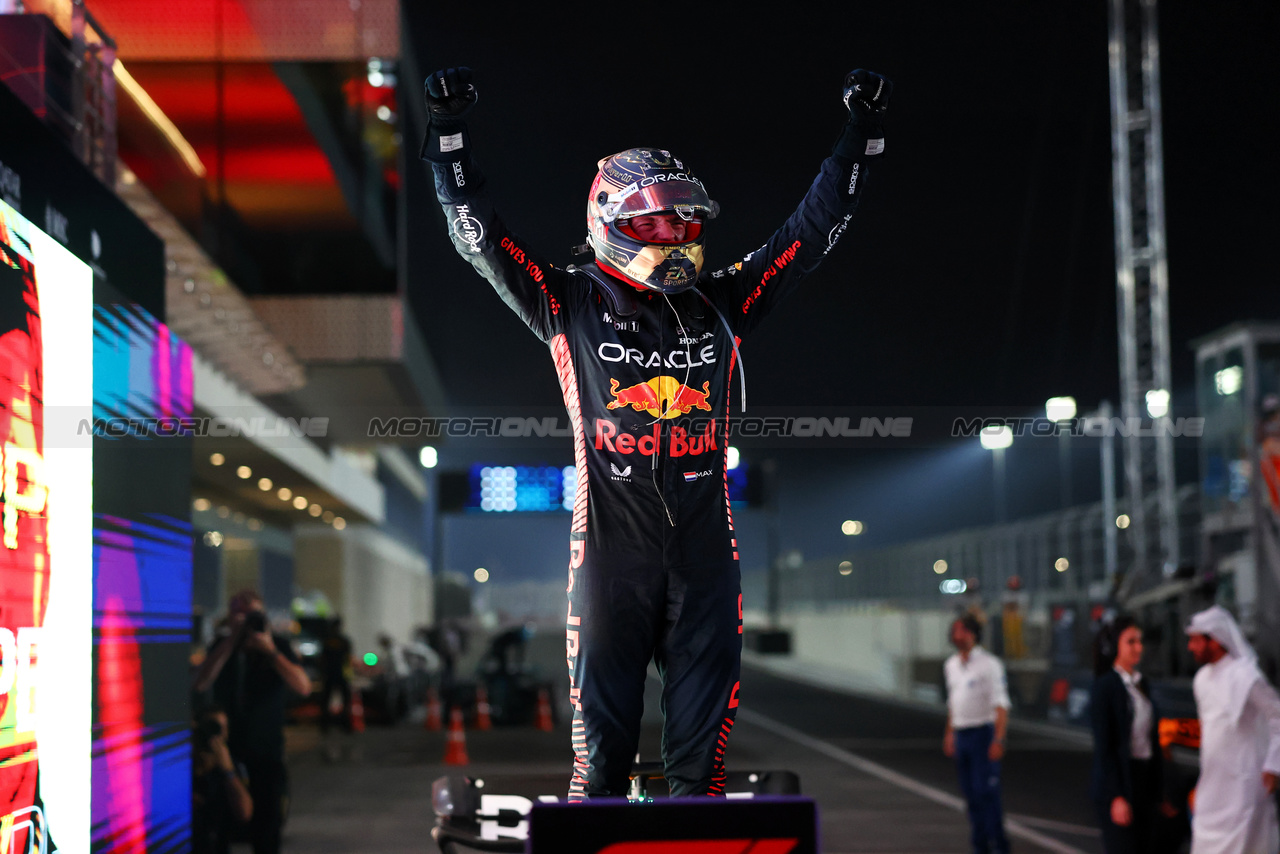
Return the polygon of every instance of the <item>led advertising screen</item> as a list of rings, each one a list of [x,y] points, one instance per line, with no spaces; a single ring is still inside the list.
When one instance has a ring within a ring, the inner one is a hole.
[[[484,464],[473,464],[468,471],[464,509],[490,512],[522,512],[571,511],[574,505],[577,483],[576,469],[572,466],[563,467],[547,466],[504,466]],[[749,501],[748,473],[744,467],[730,469],[727,473],[727,488],[730,501],[736,503]]]
[[[92,443],[86,438],[77,440],[69,426],[92,410],[92,344],[93,276],[91,269],[4,202],[0,202],[0,531],[0,654],[0,851],[85,851],[89,849],[92,610]]]
[[[143,309],[99,285],[93,310],[93,616],[94,640],[91,846],[92,852],[184,852],[190,849],[191,774],[190,761],[189,655],[191,647],[192,566],[190,508],[191,441],[181,423],[192,415],[193,389],[190,348]]]
[[[190,843],[190,747],[187,693],[191,609],[190,444],[178,423],[192,414],[193,390],[190,349],[150,314],[95,280],[90,267],[0,201],[0,599],[0,826],[0,851],[185,851]],[[125,436],[103,424],[139,427]]]
[[[0,87],[0,464],[0,707],[0,852],[176,852],[190,850],[190,708],[188,695],[191,605],[190,482],[191,440],[173,425],[192,411],[191,351],[164,326],[165,250],[160,238],[4,85]]]

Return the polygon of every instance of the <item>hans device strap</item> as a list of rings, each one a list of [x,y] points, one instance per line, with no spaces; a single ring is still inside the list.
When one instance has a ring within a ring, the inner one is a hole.
[[[622,319],[630,318],[637,313],[638,305],[634,295],[628,292],[631,288],[613,278],[599,269],[596,264],[592,262],[581,266],[571,265],[566,269],[571,273],[575,272],[584,274],[596,284],[606,297],[615,316]]]

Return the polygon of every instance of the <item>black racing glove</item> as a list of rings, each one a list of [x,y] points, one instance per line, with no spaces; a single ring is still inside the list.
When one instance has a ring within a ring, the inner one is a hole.
[[[425,80],[425,97],[428,113],[432,122],[447,125],[458,123],[474,106],[479,97],[472,82],[472,73],[468,67],[458,67],[437,71]]]
[[[841,136],[833,148],[832,153],[850,160],[863,162],[881,157],[884,151],[884,136],[883,125],[893,84],[884,76],[861,69],[855,69],[845,77],[843,99],[849,111],[849,120]]]
[[[467,158],[469,147],[469,137],[464,119],[479,99],[468,67],[440,69],[425,80],[425,98],[428,121],[428,130],[420,154],[423,159],[439,163],[457,163]]]

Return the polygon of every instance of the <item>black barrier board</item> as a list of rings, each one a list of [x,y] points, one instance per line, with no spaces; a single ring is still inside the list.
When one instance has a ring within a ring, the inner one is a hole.
[[[603,799],[580,803],[535,803],[529,815],[529,851],[533,854],[818,854],[818,819],[815,801],[802,797],[757,797],[748,799],[688,798],[633,803],[624,799]]]

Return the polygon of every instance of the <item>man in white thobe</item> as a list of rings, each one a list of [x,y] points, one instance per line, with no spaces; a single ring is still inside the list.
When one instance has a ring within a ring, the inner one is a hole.
[[[1194,690],[1201,727],[1200,772],[1196,788],[1192,827],[1192,854],[1275,854],[1280,848],[1280,827],[1277,823],[1274,795],[1280,771],[1280,698],[1257,667],[1256,656],[1231,614],[1218,605],[1195,614],[1187,627],[1188,648],[1201,667],[1194,677]]]

